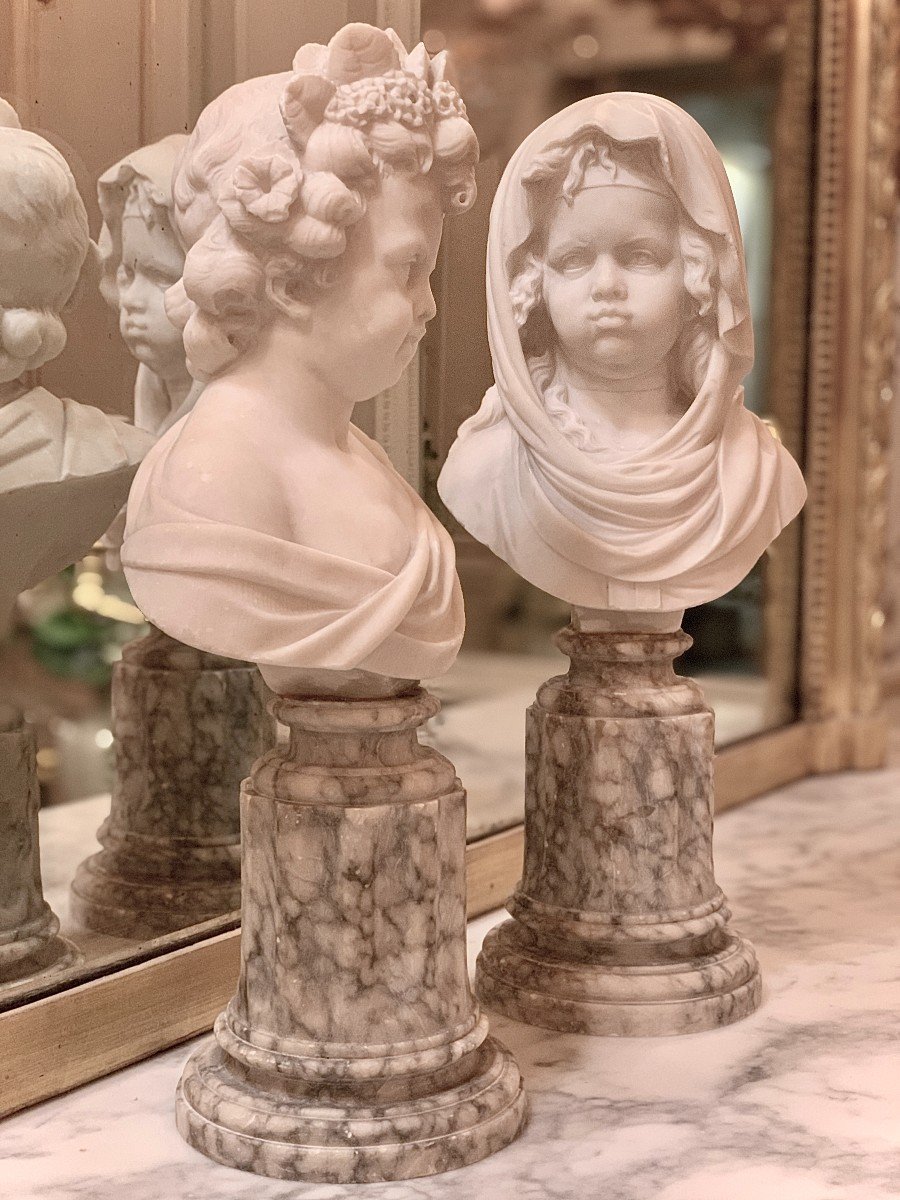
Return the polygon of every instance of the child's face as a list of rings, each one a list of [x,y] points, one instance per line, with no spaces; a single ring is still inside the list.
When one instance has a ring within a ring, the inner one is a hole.
[[[313,336],[310,340],[322,377],[330,379],[337,390],[359,402],[395,384],[412,359],[427,325],[437,311],[430,283],[441,240],[443,217],[439,188],[431,176],[390,175],[384,178],[376,194],[369,199],[365,216],[350,230],[339,281],[322,292],[313,303]]]
[[[675,205],[663,195],[629,186],[617,185],[585,189],[576,194],[571,206],[561,200],[551,215],[544,261],[543,296],[564,357],[587,383],[602,386],[646,375],[665,361],[682,330],[686,309],[686,295]]]
[[[122,224],[122,259],[116,275],[120,317],[120,332],[131,354],[155,373],[164,377],[184,372],[184,354],[181,332],[169,321],[164,308],[165,291],[182,277],[184,258],[171,232],[157,225],[149,228],[138,212],[130,213],[127,207]]]

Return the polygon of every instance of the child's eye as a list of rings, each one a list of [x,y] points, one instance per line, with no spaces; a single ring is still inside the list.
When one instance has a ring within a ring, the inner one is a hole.
[[[569,276],[575,276],[586,270],[591,263],[588,254],[583,251],[574,251],[565,254],[551,264],[557,273]]]
[[[646,248],[634,248],[626,252],[623,256],[625,265],[631,268],[657,268],[661,267],[662,263],[658,254]]]
[[[167,289],[172,286],[177,282],[177,278],[173,278],[170,274],[164,271],[156,269],[148,269],[146,275],[154,284],[163,289]]]

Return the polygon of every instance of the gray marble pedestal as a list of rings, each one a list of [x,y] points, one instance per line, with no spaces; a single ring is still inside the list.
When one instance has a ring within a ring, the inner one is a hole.
[[[42,896],[38,827],[39,796],[33,735],[18,712],[3,705],[0,709],[0,985],[15,984],[66,969],[77,961],[78,953],[71,944],[58,936],[59,921]]]
[[[376,1182],[434,1174],[476,1162],[508,1144],[520,1130],[526,1106],[518,1068],[506,1049],[492,1039],[471,993],[466,967],[465,860],[465,795],[448,760],[418,742],[417,728],[440,707],[425,691],[378,700],[276,700],[275,716],[290,728],[290,742],[262,758],[242,790],[243,858],[242,970],[236,995],[216,1023],[214,1040],[188,1061],[178,1090],[177,1125],[189,1144],[220,1163],[274,1177],[324,1183]]]
[[[110,814],[97,833],[103,849],[80,864],[71,888],[71,909],[76,922],[96,932],[131,938],[151,937],[178,930],[240,907],[240,786],[256,759],[275,742],[275,726],[265,709],[268,692],[255,667],[189,648],[154,628],[148,635],[127,645],[113,675],[112,701],[116,767]]]
[[[760,1002],[760,978],[753,947],[727,926],[730,915],[714,878],[712,854],[712,775],[714,719],[696,682],[675,675],[672,661],[691,644],[684,632],[579,632],[569,626],[556,639],[571,661],[569,673],[545,682],[527,714],[525,856],[523,876],[508,906],[512,918],[489,933],[477,963],[476,993],[483,1004],[516,1019],[559,1031],[628,1036],[686,1033],[731,1023],[753,1012]]]

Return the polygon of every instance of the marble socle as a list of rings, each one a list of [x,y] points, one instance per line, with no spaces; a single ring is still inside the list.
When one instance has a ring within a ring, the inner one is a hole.
[[[556,639],[572,662],[568,674],[545,682],[527,716],[524,874],[508,906],[512,917],[489,933],[477,963],[476,991],[483,1005],[520,1020],[560,1031],[626,1036],[686,1033],[724,1025],[748,1015],[759,1006],[761,986],[754,948],[727,926],[730,915],[714,877],[712,853],[713,801],[712,776],[714,718],[697,683],[676,675],[671,662],[691,644],[683,632],[584,632],[568,627]]]
[[[0,707],[0,984],[20,983],[25,979],[71,967],[78,954],[71,944],[58,936],[59,921],[44,899],[41,880],[38,828],[39,795],[33,735],[19,713],[7,706]]]
[[[112,699],[115,740],[115,776],[110,813],[97,834],[103,849],[80,864],[70,892],[73,917],[86,928],[115,936],[148,937],[179,929],[240,908],[240,785],[254,762],[275,740],[274,724],[265,709],[267,691],[255,667],[189,648],[156,629],[128,645],[114,671]]]
[[[492,1038],[470,990],[466,962],[465,865],[465,794],[448,759],[419,743],[416,729],[439,708],[433,696],[420,689],[383,700],[276,700],[274,714],[290,728],[290,745],[277,747],[259,761],[242,791],[243,861],[242,968],[237,993],[216,1024],[214,1039],[189,1060],[179,1086],[177,1126],[191,1145],[219,1162],[263,1175],[323,1183],[375,1182],[435,1174],[480,1160],[513,1140],[524,1122],[525,1100],[518,1068],[506,1049]]]

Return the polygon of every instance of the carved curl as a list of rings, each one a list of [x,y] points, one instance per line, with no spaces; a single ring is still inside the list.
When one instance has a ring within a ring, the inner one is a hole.
[[[219,373],[250,344],[267,310],[267,297],[280,289],[311,297],[332,282],[351,227],[364,215],[367,198],[386,174],[437,174],[447,211],[464,211],[474,200],[478,144],[458,94],[444,78],[445,55],[431,59],[421,45],[408,55],[395,33],[357,24],[344,27],[327,46],[306,45],[297,53],[290,78],[272,76],[238,85],[205,109],[188,144],[174,187],[179,230],[189,248],[183,282],[166,294],[169,317],[183,327],[189,367],[198,379]]]
[[[73,296],[86,263],[94,267],[86,213],[69,168],[57,150],[37,134],[4,125],[0,129],[0,382],[11,381],[55,358],[66,344],[66,331],[60,315]]]

